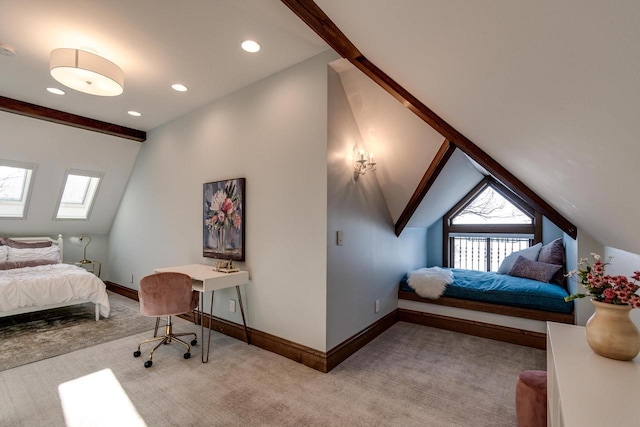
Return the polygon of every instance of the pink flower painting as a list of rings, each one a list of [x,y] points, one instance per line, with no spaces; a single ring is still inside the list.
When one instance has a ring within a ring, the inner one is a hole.
[[[245,181],[244,177],[230,180],[212,182],[204,184],[203,195],[203,255],[206,257],[244,261],[244,201]]]

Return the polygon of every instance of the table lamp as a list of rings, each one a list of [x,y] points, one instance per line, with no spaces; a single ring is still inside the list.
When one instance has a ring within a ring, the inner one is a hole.
[[[88,246],[91,242],[91,237],[89,236],[81,236],[77,237],[72,237],[68,240],[72,243],[78,246],[83,246],[84,244],[83,253],[83,259],[79,262],[82,264],[87,264],[92,263],[92,261],[87,259],[86,256],[86,250]]]

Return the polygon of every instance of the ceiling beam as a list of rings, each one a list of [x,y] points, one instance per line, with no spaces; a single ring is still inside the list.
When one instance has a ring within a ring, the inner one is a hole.
[[[434,183],[437,177],[448,161],[456,149],[455,145],[451,144],[449,141],[445,140],[436,154],[405,208],[398,219],[395,225],[395,235],[399,236],[419,206],[425,196]]]
[[[280,0],[288,7],[338,53],[349,61],[399,101],[407,108],[445,137],[448,141],[482,166],[499,181],[510,189],[573,238],[577,238],[577,228],[561,214],[480,148],[445,121],[365,57],[320,8],[313,0]],[[397,223],[395,228],[397,233],[405,228]]]
[[[13,99],[0,96],[0,111],[3,111],[59,124],[83,129],[91,131],[141,142],[146,141],[146,132],[80,116],[73,114]]]

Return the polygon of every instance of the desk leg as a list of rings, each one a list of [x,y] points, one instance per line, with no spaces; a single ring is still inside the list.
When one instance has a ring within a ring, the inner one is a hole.
[[[245,334],[245,336],[247,344],[250,344],[250,341],[244,313],[242,299],[240,290],[238,285],[235,285],[236,289],[239,303],[241,311],[243,322]]]
[[[209,355],[211,334],[212,315],[213,311],[214,301],[214,291],[211,291],[211,302],[209,318],[208,330],[206,350],[206,356],[205,358],[204,339],[204,322],[203,318],[204,302],[204,292],[200,292],[200,305],[199,309],[200,313],[201,333],[203,347],[202,350],[202,363],[207,363],[209,359]]]

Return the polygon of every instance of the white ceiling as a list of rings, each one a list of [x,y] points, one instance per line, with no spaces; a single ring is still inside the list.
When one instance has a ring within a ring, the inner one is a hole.
[[[0,0],[0,44],[8,44],[17,50],[17,56],[0,56],[0,95],[136,129],[147,131],[247,85],[326,50],[328,46],[278,0],[119,0],[97,1],[75,0]],[[62,47],[90,49],[120,66],[125,74],[125,93],[116,97],[99,97],[76,92],[57,83],[49,74],[49,57],[51,50]],[[258,54],[249,54],[241,50],[240,43],[248,37],[261,43],[262,49]],[[176,92],[169,87],[176,82],[185,84],[190,90],[185,93]],[[55,96],[44,89],[52,86],[66,90],[66,96]],[[135,118],[127,115],[128,110],[140,111],[143,117]]]
[[[525,1],[501,0],[404,0],[399,3],[386,0],[315,0],[319,6],[368,59],[505,167],[581,229],[606,245],[640,254],[640,227],[636,224],[640,203],[638,199],[638,167],[640,160],[640,2],[636,0],[547,0]]]

